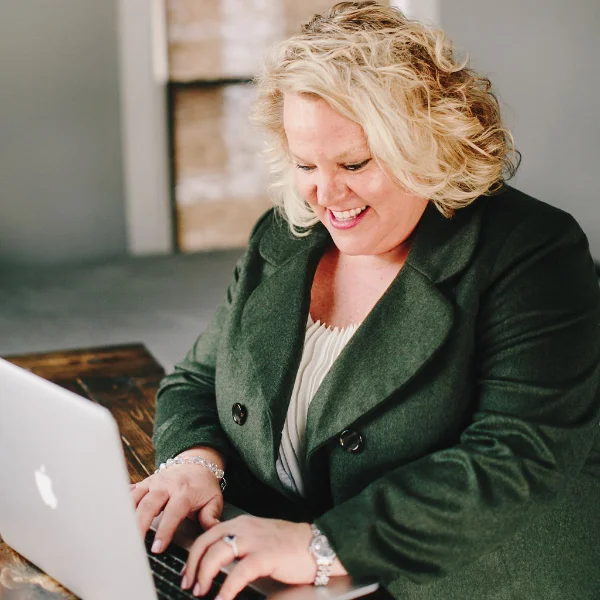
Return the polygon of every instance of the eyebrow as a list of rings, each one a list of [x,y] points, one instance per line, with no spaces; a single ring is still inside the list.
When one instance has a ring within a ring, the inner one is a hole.
[[[338,162],[342,162],[350,156],[362,153],[371,153],[367,146],[358,146],[345,151],[333,158]],[[311,161],[306,161],[290,151],[292,157],[301,162],[308,163]]]

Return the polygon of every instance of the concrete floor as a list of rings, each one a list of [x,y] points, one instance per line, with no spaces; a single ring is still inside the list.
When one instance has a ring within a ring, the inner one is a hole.
[[[2,273],[0,280],[0,355],[48,351],[142,341],[167,371],[182,358],[206,325],[217,305],[223,298],[237,259],[242,250],[221,252],[173,255],[165,257],[131,258],[84,266],[24,270]]]

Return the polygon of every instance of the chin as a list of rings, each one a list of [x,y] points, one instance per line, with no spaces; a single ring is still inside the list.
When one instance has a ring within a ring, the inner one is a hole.
[[[333,242],[339,251],[344,254],[350,256],[355,256],[372,255],[376,254],[376,249],[373,245],[362,243],[352,240],[342,239],[338,236],[332,235]]]

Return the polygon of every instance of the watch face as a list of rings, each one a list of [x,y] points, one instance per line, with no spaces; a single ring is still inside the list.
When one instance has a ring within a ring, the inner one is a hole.
[[[320,557],[327,558],[335,556],[335,552],[329,544],[327,538],[322,535],[314,538],[312,542],[311,547],[313,551],[316,555]]]

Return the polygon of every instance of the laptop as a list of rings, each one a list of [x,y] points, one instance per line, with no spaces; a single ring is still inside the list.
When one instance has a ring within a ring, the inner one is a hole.
[[[147,552],[154,531],[143,541],[138,528],[129,486],[129,480],[118,427],[109,410],[41,378],[0,358],[0,476],[2,483],[0,498],[0,534],[7,544],[84,600],[147,600],[193,598],[190,593],[179,588],[180,574],[188,549],[201,531],[198,524],[186,519],[175,535],[174,544],[162,555],[152,555]],[[357,582],[348,577],[334,577],[326,587],[316,588],[311,585],[291,586],[269,579],[256,580],[238,596],[247,600],[273,599],[280,600],[347,600],[374,592],[378,587],[377,581]],[[232,563],[216,579],[214,587],[206,598],[214,597]],[[243,512],[229,504],[221,517],[226,520]]]

